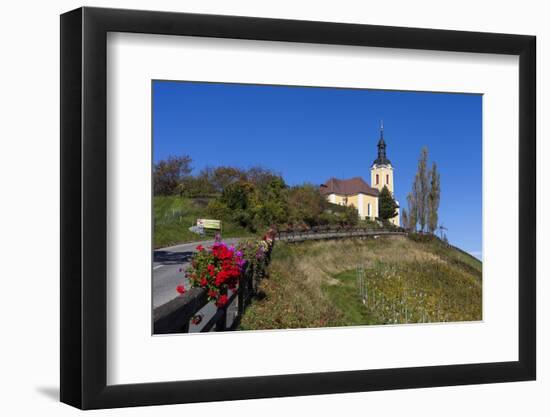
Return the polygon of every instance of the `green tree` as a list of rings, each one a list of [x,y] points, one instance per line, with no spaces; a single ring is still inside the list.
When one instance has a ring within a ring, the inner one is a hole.
[[[201,175],[205,177],[211,186],[215,191],[219,193],[223,193],[226,188],[230,185],[240,181],[246,181],[246,173],[242,170],[238,168],[229,166],[221,166],[214,168],[208,167],[202,170]]]
[[[193,198],[200,197],[210,196],[214,195],[216,191],[209,181],[207,177],[201,174],[197,176],[190,176],[183,178],[178,186],[178,190],[181,196],[189,197]]]
[[[388,220],[394,218],[397,214],[397,210],[398,206],[391,194],[391,193],[385,185],[379,193],[379,210],[378,217],[383,220]]]
[[[322,214],[327,206],[326,200],[320,193],[317,187],[310,184],[303,184],[303,185],[291,187],[288,191],[288,206],[289,214],[288,219],[290,223],[304,223],[310,226],[318,224],[327,220]]]
[[[430,187],[428,195],[428,229],[430,233],[434,233],[438,226],[438,212],[440,201],[440,175],[437,170],[437,166],[435,162],[432,162],[432,167],[429,173],[430,183]]]
[[[254,192],[254,187],[252,184],[245,182],[242,181],[238,182],[232,183],[225,187],[220,199],[227,207],[233,210],[248,210],[250,201],[250,197]]]
[[[264,168],[260,166],[255,166],[248,169],[245,173],[247,181],[253,183],[259,190],[263,191],[267,189],[272,184],[274,180],[278,180],[285,188],[286,186],[281,176],[276,174],[272,171],[268,169]]]
[[[154,165],[153,172],[153,189],[154,195],[172,195],[178,193],[181,182],[190,175],[192,169],[191,164],[192,160],[187,154],[182,156],[169,156],[166,160],[161,160]]]
[[[238,181],[230,184],[226,186],[220,198],[220,202],[224,204],[227,208],[231,210],[231,216],[233,221],[243,227],[246,227],[253,231],[256,231],[253,222],[253,215],[252,210],[254,206],[253,202],[255,198],[255,189],[254,185],[245,181]]]
[[[279,225],[287,222],[288,216],[288,204],[286,192],[287,187],[284,181],[280,176],[271,175],[262,179],[262,181],[257,183],[256,192],[256,197],[253,208],[255,221],[258,227],[263,226]]]
[[[343,206],[341,212],[337,214],[337,220],[340,224],[345,225],[352,225],[352,226],[357,224],[359,220],[359,214],[357,209],[353,204],[348,206]]]
[[[420,230],[423,232],[426,226],[428,218],[428,199],[429,187],[427,167],[428,153],[427,147],[423,147],[419,158],[417,171],[413,188],[413,192],[416,204],[417,212],[417,220],[420,226]]]
[[[416,231],[417,219],[417,215],[418,211],[416,205],[414,195],[412,192],[407,195],[408,211],[408,224],[405,226],[411,231]]]

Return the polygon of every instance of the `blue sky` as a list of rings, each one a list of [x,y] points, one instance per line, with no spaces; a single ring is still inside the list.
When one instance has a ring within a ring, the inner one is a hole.
[[[370,183],[370,165],[376,157],[380,120],[384,120],[384,137],[387,144],[387,155],[394,167],[395,196],[402,206],[406,208],[406,195],[410,191],[422,145],[428,147],[430,160],[436,161],[441,174],[441,190],[440,221],[447,227],[449,241],[480,258],[482,247],[482,95],[352,89],[153,81],[153,140],[155,161],[174,155],[188,154],[192,159],[195,173],[207,166],[228,165],[244,167],[260,165],[280,173],[289,185],[305,183],[321,184],[331,177],[346,178],[361,176]]]

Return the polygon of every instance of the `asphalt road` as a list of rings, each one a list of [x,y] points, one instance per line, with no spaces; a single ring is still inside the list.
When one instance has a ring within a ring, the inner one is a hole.
[[[153,296],[153,309],[175,298],[179,295],[176,290],[176,286],[182,284],[188,289],[190,286],[189,281],[185,276],[185,271],[189,266],[190,260],[198,245],[210,246],[215,242],[212,240],[195,242],[183,244],[155,250],[153,256],[153,286],[152,290]],[[233,239],[223,239],[229,245],[234,244],[239,240],[237,237]]]

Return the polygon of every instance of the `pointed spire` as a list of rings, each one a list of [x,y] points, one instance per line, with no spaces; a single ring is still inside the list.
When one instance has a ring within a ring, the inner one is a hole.
[[[383,124],[383,120],[380,120],[380,137],[377,145],[378,151],[378,157],[373,163],[373,165],[391,165],[391,163],[388,158],[387,160],[386,153],[386,145],[383,136],[383,132],[384,128]]]
[[[383,120],[380,120],[380,138],[378,144],[379,148],[381,145],[385,145],[384,139],[383,136],[384,131]]]

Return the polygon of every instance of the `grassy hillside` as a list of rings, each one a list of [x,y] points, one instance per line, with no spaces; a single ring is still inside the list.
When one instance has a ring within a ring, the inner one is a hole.
[[[158,248],[180,243],[196,241],[204,239],[199,235],[189,231],[189,227],[196,223],[197,218],[209,217],[206,213],[206,208],[209,198],[197,198],[193,199],[176,196],[155,196],[153,201],[154,219],[154,247]],[[238,226],[228,222],[223,222],[223,237],[243,237],[250,236],[250,232]],[[210,237],[214,233],[209,233]]]
[[[261,287],[264,297],[254,302],[247,310],[241,323],[241,329],[270,329],[427,322],[454,321],[476,321],[482,319],[481,299],[482,293],[482,264],[476,259],[460,251],[446,246],[437,239],[427,242],[419,242],[406,237],[388,237],[376,239],[306,242],[292,245],[278,242],[274,249],[272,262],[269,268],[269,278],[262,280]],[[360,265],[363,269],[363,282],[368,291],[365,304],[358,290],[357,269]]]

